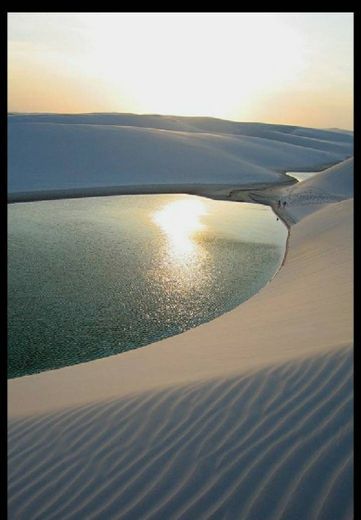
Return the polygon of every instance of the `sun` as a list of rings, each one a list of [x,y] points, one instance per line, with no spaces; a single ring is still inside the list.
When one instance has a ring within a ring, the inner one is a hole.
[[[107,92],[115,107],[125,100],[131,104],[137,112],[182,115],[204,115],[218,117],[234,118],[240,110],[244,113],[251,109],[257,96],[269,88],[273,89],[292,81],[296,81],[302,68],[303,57],[297,37],[275,17],[231,16],[206,16],[202,17],[186,16],[177,17],[169,16],[155,17],[150,20],[154,29],[146,46],[134,38],[133,17],[128,16],[129,27],[124,26],[119,30],[119,19],[107,20],[93,32],[99,39],[94,47],[91,66],[95,64],[98,76],[107,86]],[[138,16],[136,20],[140,34],[146,34],[149,29],[149,18]],[[200,43],[199,27],[202,23],[202,40],[204,44]],[[128,48],[127,54],[118,50]],[[128,42],[132,41],[131,52]]]

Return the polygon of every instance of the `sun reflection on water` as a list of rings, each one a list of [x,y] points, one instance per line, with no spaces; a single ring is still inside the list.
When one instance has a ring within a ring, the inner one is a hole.
[[[200,220],[200,217],[208,213],[205,204],[200,200],[177,200],[167,204],[161,209],[153,214],[153,220],[161,229],[166,236],[168,241],[169,253],[172,259],[180,263],[184,263],[189,261],[197,254],[199,246],[196,239],[196,235],[206,227]]]

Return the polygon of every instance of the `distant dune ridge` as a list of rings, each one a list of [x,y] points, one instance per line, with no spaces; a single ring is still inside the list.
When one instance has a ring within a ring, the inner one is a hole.
[[[295,185],[233,192],[234,198],[267,202],[289,223],[290,231],[286,260],[278,275],[256,295],[232,311],[204,325],[147,347],[104,359],[9,381],[9,519],[165,519],[334,520],[353,519],[353,159],[347,159],[308,180]],[[319,164],[311,149],[301,146],[311,169]],[[322,131],[288,127],[290,135],[306,133],[313,138]],[[333,163],[352,154],[352,143],[340,140],[347,148]],[[264,137],[248,137],[256,148],[264,145]],[[270,152],[266,170],[280,158]],[[289,203],[284,209],[277,210],[277,202],[280,197]],[[244,137],[219,137],[215,140],[239,139],[246,147]],[[33,122],[25,123],[20,119],[16,125],[33,127]],[[292,146],[274,141],[275,148]],[[267,173],[269,185],[278,180]],[[63,121],[51,124],[58,128],[65,126]],[[37,124],[45,132],[48,122]],[[258,125],[269,131],[273,125]],[[197,171],[193,170],[193,180],[198,181]],[[233,126],[232,122],[224,122],[224,128]],[[208,184],[214,180],[210,172]]]
[[[61,115],[48,114],[32,115],[9,115],[8,120],[8,166],[9,172],[8,187],[9,197],[21,193],[90,188],[123,188],[127,186],[168,185],[176,184],[190,187],[194,184],[239,185],[273,184],[290,181],[279,172],[295,169],[319,167],[339,161],[352,155],[353,137],[342,133],[280,125],[269,125],[258,123],[239,123],[210,118],[196,118],[118,114]]]

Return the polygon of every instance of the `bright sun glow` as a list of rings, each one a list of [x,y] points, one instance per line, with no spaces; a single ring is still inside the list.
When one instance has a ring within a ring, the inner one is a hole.
[[[194,234],[199,231],[205,228],[205,225],[200,221],[200,217],[207,213],[205,205],[201,200],[178,200],[168,204],[160,210],[154,213],[153,220],[161,229],[165,234],[168,240],[171,255],[178,261],[184,261],[190,258],[195,251],[197,246],[194,240]]]
[[[70,13],[9,13],[8,18],[8,77],[9,111],[77,113],[86,112],[125,112],[193,116],[210,116],[241,121],[258,121],[317,126],[351,127],[353,84],[353,13]]]
[[[150,26],[154,25],[151,39],[139,45],[130,26],[119,31],[117,19],[102,22],[96,21],[96,30],[99,40],[92,56],[92,63],[114,92],[113,103],[119,103],[119,90],[127,86],[129,96],[137,102],[140,112],[152,111],[157,113],[187,115],[194,114],[232,117],[237,108],[247,109],[256,92],[263,92],[268,85],[273,87],[297,81],[303,69],[303,54],[297,34],[286,27],[277,19],[272,17],[204,16],[201,21],[197,16],[182,15],[176,18],[170,15],[164,15],[160,18],[138,17],[138,36],[148,34]],[[131,40],[132,51],[124,52]],[[201,38],[206,44],[200,44],[200,23],[202,23]],[[118,56],[118,63],[115,62],[115,48]]]
[[[77,77],[80,82],[81,96],[76,97],[81,106],[88,100],[98,98],[96,109],[102,108],[98,96],[102,94],[104,110],[109,106],[114,111],[135,111],[139,113],[152,113],[186,115],[203,115],[233,118],[238,111],[247,112],[258,92],[297,81],[304,65],[304,56],[299,35],[275,16],[247,14],[168,14],[136,14],[132,13],[114,14],[101,13],[77,15],[20,15],[14,18],[25,34],[32,28],[39,41],[24,43],[23,38],[10,41],[9,49],[10,75],[12,93],[15,83],[20,88],[18,73],[25,70],[35,79],[36,70],[48,71],[40,75],[43,83],[58,81],[65,73],[68,90]],[[32,74],[28,68],[30,54],[32,61]]]

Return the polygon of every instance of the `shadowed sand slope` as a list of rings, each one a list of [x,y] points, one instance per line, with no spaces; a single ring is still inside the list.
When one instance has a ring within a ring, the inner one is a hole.
[[[343,348],[332,352],[272,366],[239,377],[210,380],[206,383],[171,388],[161,392],[144,393],[128,398],[67,410],[62,412],[9,421],[9,519],[25,519],[151,519],[338,519],[352,519],[352,348]]]
[[[328,204],[353,197],[354,179],[354,159],[351,157],[343,161],[318,173],[305,181],[295,184],[290,187],[277,187],[254,193],[253,200],[261,202],[271,203],[275,209],[278,199],[286,200],[287,204],[287,209],[276,210],[291,223],[297,222],[309,214],[313,213]],[[237,193],[236,191],[233,198],[237,199]]]
[[[293,186],[289,189],[284,189],[285,194],[289,205],[288,212],[292,214],[294,218],[299,219],[315,210],[318,204],[319,208],[329,203],[346,199],[353,197],[354,169],[354,159],[352,157],[331,167],[304,181]]]
[[[179,185],[188,186],[188,192],[193,183],[213,185],[276,184],[290,180],[279,172],[294,168],[313,168],[339,161],[352,154],[354,137],[332,132],[274,125],[236,123],[208,118],[173,118],[158,116],[140,116],[108,114],[63,116],[46,115],[8,116],[8,189],[10,197],[14,195],[65,190],[68,194],[81,189],[125,188],[130,186]]]
[[[353,186],[354,178],[353,174],[354,168],[354,159],[352,157],[333,166],[302,182],[295,185],[290,189],[291,201],[297,200],[297,194],[301,195],[307,192],[314,193],[315,197],[316,197],[318,193],[322,194],[326,197],[327,195],[337,197],[338,200],[349,198],[353,196]]]
[[[286,140],[295,144],[304,144],[308,147],[313,142],[313,148],[328,149],[332,146],[336,150],[348,147],[353,141],[353,132],[334,129],[319,129],[300,127],[289,125],[281,125],[262,123],[244,123],[209,117],[194,117],[140,114],[118,113],[63,114],[9,114],[9,120],[14,123],[46,123],[127,126],[142,128],[153,128],[165,130],[201,133],[211,133],[253,136],[276,140]]]

